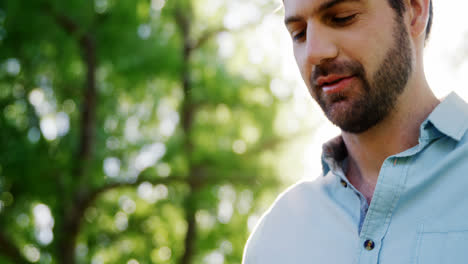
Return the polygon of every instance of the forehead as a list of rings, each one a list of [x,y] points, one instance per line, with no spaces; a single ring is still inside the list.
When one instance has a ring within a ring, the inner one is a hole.
[[[303,13],[314,14],[325,10],[343,3],[352,3],[350,2],[359,3],[363,3],[369,0],[284,0],[285,16],[294,15]]]

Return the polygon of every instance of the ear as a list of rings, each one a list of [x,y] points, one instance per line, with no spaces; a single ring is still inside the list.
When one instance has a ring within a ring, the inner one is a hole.
[[[425,34],[429,16],[429,10],[430,0],[406,0],[407,5],[410,24],[410,32],[413,37],[419,37]]]

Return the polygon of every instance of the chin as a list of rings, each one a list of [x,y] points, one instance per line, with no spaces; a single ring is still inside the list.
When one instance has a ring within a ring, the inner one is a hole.
[[[383,115],[373,113],[369,113],[368,109],[362,108],[363,104],[359,102],[351,102],[347,100],[344,100],[330,104],[328,108],[324,111],[327,117],[332,123],[338,127],[344,132],[356,134],[362,133],[368,130],[373,127],[382,120]]]

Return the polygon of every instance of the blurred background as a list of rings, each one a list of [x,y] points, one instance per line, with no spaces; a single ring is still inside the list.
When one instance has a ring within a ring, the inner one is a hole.
[[[0,4],[0,263],[102,264],[107,263],[141,264],[148,263],[206,264],[240,263],[244,244],[259,218],[282,190],[299,179],[313,179],[320,174],[321,143],[340,132],[330,125],[310,98],[297,70],[292,54],[291,42],[282,22],[281,0],[135,0],[131,1],[117,0],[2,0]],[[426,49],[426,66],[428,78],[437,96],[441,97],[454,90],[467,100],[468,69],[466,40],[468,25],[463,19],[467,3],[435,0],[435,16],[432,36]]]

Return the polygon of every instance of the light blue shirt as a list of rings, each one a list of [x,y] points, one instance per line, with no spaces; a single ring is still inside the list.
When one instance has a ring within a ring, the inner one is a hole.
[[[421,125],[418,145],[401,153],[388,157],[382,165],[372,200],[369,206],[362,194],[349,183],[343,171],[347,154],[340,137],[324,145],[323,161],[323,176],[313,181],[303,181],[291,187],[280,196],[262,218],[249,239],[244,252],[243,264],[303,264],[324,263],[335,264],[364,263],[399,264],[453,264],[468,263],[468,105],[453,92],[442,102],[435,109]]]

